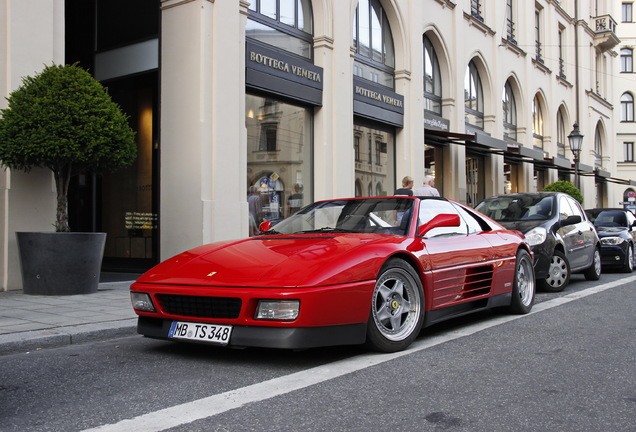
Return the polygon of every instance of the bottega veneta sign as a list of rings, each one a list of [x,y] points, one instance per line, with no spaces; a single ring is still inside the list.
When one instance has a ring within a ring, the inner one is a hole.
[[[250,54],[250,61],[261,64],[274,69],[313,81],[317,82],[321,82],[322,80],[321,74],[314,71],[312,71],[300,66],[288,63],[288,62],[271,57],[265,55],[257,52],[251,51]]]
[[[249,40],[246,43],[246,83],[248,87],[258,90],[294,99],[317,106],[322,105],[323,76],[323,69],[304,59],[255,41]]]

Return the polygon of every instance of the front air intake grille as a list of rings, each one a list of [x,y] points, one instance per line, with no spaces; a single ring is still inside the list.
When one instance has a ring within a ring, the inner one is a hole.
[[[190,296],[166,294],[156,294],[162,309],[169,314],[189,317],[206,318],[218,318],[231,319],[238,318],[241,308],[242,302],[240,298],[211,297],[197,296]]]

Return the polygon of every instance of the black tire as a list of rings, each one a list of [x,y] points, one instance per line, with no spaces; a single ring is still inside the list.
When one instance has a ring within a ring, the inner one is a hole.
[[[543,290],[549,292],[560,292],[566,287],[569,282],[571,274],[569,263],[563,252],[559,250],[555,250],[550,261],[550,266],[548,276],[544,279],[540,281],[540,285]]]
[[[625,262],[623,265],[622,270],[625,273],[632,273],[634,269],[634,245],[630,243],[627,250]]]
[[[595,247],[594,251],[592,264],[584,273],[586,280],[593,280],[591,281],[599,280],[602,272],[601,265],[601,258],[599,249]]]
[[[522,314],[526,314],[530,312],[533,306],[535,299],[536,287],[533,263],[531,256],[527,251],[522,249],[517,252],[514,281],[513,286],[511,303],[509,309],[510,313]]]
[[[417,337],[424,321],[424,294],[420,279],[416,271],[402,259],[393,258],[386,262],[379,273],[373,293],[367,329],[367,346],[374,350],[382,352],[396,352],[406,349]]]

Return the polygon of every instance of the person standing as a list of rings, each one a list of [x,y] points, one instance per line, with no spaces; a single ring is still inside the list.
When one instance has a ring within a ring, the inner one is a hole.
[[[412,189],[414,185],[414,180],[409,176],[405,176],[402,180],[402,187],[397,189],[396,190],[393,195],[402,195],[413,196],[413,191]]]
[[[423,186],[418,188],[413,191],[413,196],[440,196],[439,191],[435,187],[435,178],[430,175],[425,176]]]

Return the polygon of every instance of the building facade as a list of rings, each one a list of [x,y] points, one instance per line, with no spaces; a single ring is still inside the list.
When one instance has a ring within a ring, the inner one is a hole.
[[[144,270],[154,263],[200,244],[255,234],[259,221],[284,217],[314,200],[351,196],[391,195],[407,174],[420,186],[426,173],[435,176],[438,189],[445,196],[474,206],[488,195],[538,190],[555,181],[579,178],[585,207],[618,204],[631,186],[629,165],[614,145],[620,127],[615,79],[619,58],[615,1],[607,0],[455,0],[135,0],[0,0],[0,20],[7,30],[0,34],[0,93],[6,95],[20,84],[20,77],[38,72],[42,64],[78,62],[89,69],[126,111],[136,132],[140,155],[135,165],[121,172],[98,178],[86,172],[75,181],[70,205],[71,229],[108,232],[104,270]],[[20,173],[2,172],[2,266],[4,290],[20,287],[14,232],[22,230],[50,230],[55,207],[51,177],[47,172]],[[567,140],[576,122],[585,137],[577,166]]]

